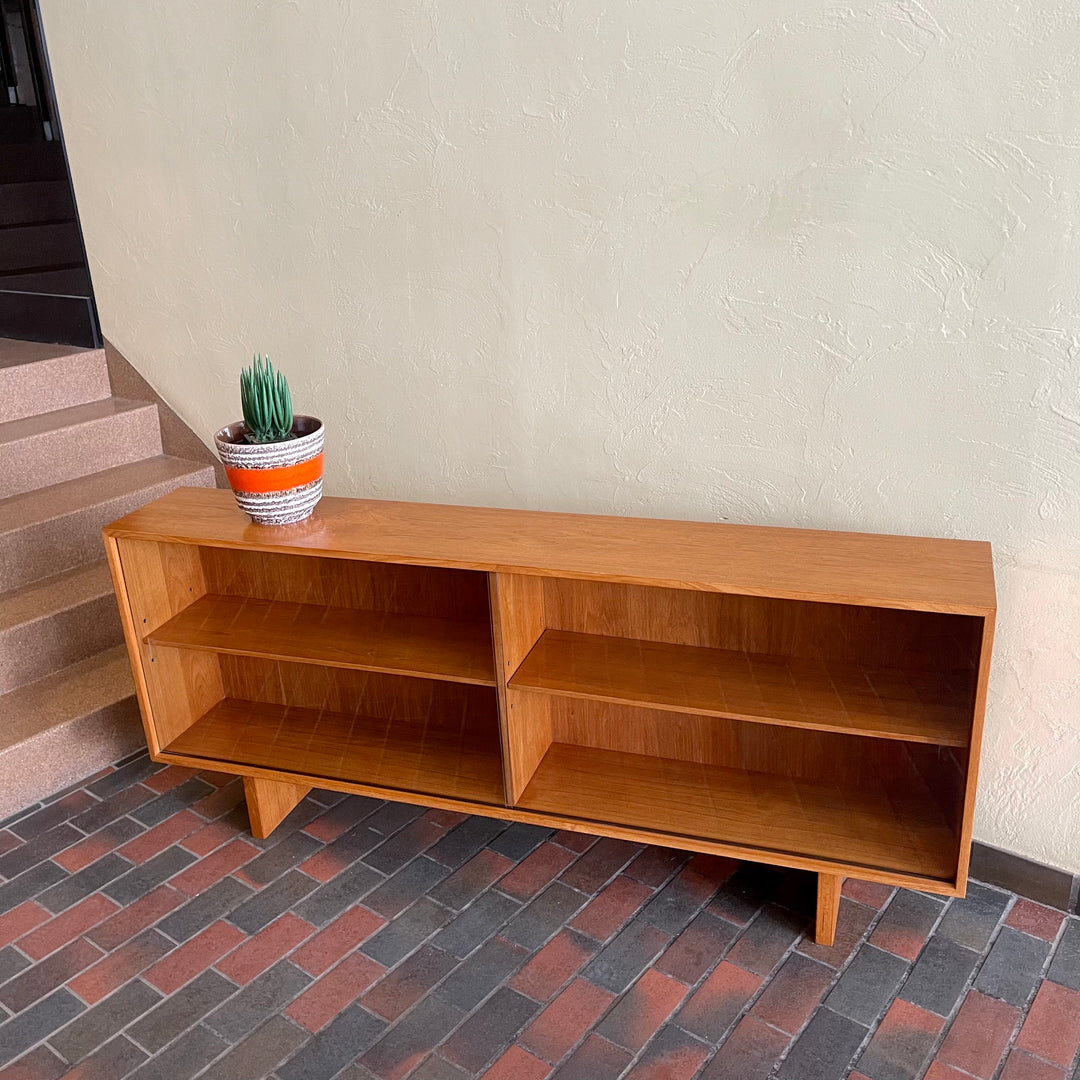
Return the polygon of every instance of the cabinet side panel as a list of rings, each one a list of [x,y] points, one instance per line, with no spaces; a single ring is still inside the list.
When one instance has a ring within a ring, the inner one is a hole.
[[[507,688],[507,682],[542,634],[546,626],[543,579],[522,575],[490,574],[490,600],[500,712],[500,741],[503,757],[504,786],[508,802],[512,805],[520,796],[551,742],[550,710],[546,697],[518,693]]]
[[[180,654],[175,650],[151,648],[145,641],[145,636],[207,592],[197,546],[125,539],[116,541],[131,622],[129,652],[133,652],[133,664],[141,673],[145,691],[141,703],[151,752],[159,752],[223,696],[217,657],[212,654]]]

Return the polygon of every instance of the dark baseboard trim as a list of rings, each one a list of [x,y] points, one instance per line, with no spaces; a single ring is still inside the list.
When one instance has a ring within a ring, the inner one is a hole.
[[[972,845],[970,876],[981,882],[1007,889],[1029,899],[1053,908],[1071,913],[1080,914],[1080,875],[1047,865],[1017,854],[976,841]]]

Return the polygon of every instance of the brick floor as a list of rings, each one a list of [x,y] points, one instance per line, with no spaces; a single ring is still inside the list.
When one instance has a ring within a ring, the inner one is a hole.
[[[314,791],[267,841],[251,838],[238,780],[156,765],[141,753],[0,824],[0,1080],[72,1077],[240,1080],[618,1080],[1080,1080],[1080,919],[973,882],[966,899],[950,900],[863,882],[846,882],[834,948],[811,942],[813,876],[614,840]]]

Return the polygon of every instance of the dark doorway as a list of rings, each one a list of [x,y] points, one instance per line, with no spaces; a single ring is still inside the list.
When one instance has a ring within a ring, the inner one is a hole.
[[[0,0],[0,336],[95,347],[101,343],[89,272],[55,102],[36,0]]]

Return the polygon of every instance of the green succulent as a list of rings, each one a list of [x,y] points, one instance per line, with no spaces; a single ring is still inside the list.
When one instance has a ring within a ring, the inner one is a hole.
[[[255,354],[252,367],[241,370],[240,383],[243,418],[247,429],[246,438],[249,443],[262,443],[282,441],[292,437],[293,413],[290,393],[286,377],[280,372],[275,373],[268,358]]]

